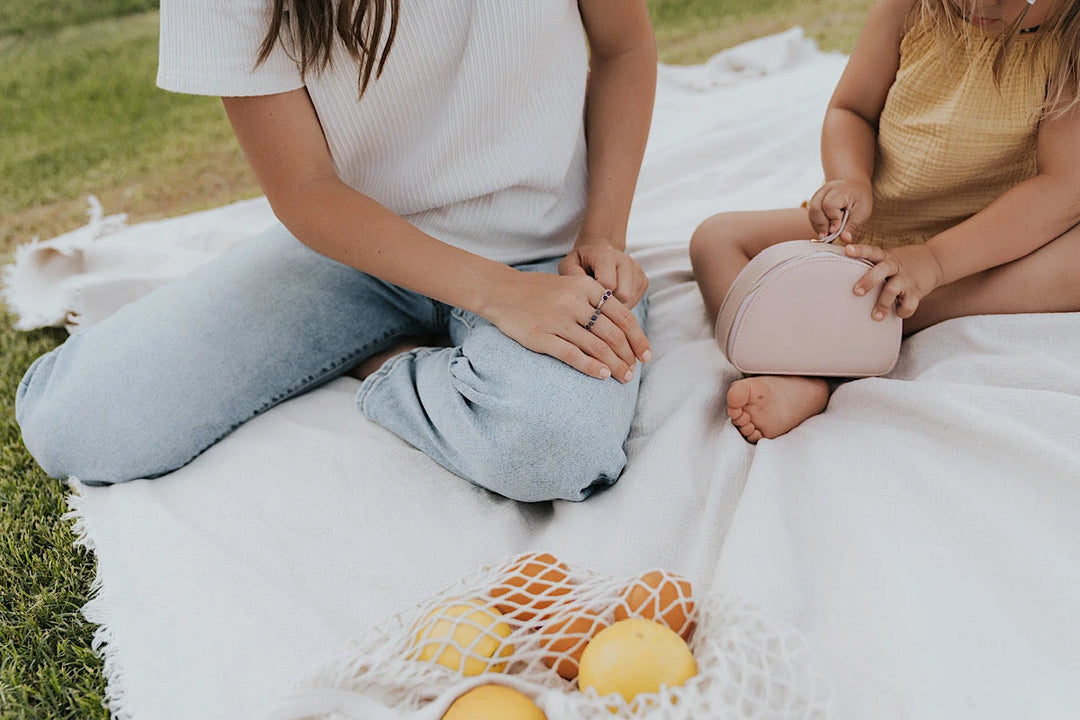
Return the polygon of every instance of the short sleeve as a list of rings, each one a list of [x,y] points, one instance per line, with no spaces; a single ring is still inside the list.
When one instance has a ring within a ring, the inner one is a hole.
[[[272,7],[272,0],[160,0],[160,37],[157,85],[166,90],[199,95],[236,96],[268,95],[298,89],[304,85],[298,66],[279,43],[263,63],[256,66],[259,49],[269,27]]]

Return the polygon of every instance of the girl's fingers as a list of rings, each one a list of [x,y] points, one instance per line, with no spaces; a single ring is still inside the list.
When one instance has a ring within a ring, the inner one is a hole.
[[[900,296],[900,303],[897,308],[896,313],[900,318],[905,319],[912,317],[917,309],[919,304],[919,298],[913,294],[904,292]]]
[[[873,288],[884,282],[896,273],[898,269],[896,265],[891,261],[884,260],[879,262],[869,269],[864,274],[854,286],[853,291],[856,295],[861,296],[865,295],[870,292]]]
[[[816,196],[808,205],[808,214],[809,220],[814,229],[818,232],[818,238],[823,237],[828,234],[827,230],[828,226],[828,220],[821,205]]]
[[[828,220],[827,235],[837,231],[841,224],[843,216],[843,211],[848,203],[848,198],[840,193],[829,191],[825,193],[822,202],[822,210]]]
[[[872,316],[874,320],[884,320],[891,311],[896,307],[897,299],[901,294],[902,290],[900,282],[893,275],[883,286],[876,303],[872,311]]]
[[[853,257],[861,258],[877,264],[886,258],[886,251],[882,248],[877,246],[860,244],[851,244],[846,247],[845,251],[848,256]]]

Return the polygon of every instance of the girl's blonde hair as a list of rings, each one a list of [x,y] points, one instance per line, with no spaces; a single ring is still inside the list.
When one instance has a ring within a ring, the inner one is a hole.
[[[1040,112],[1042,118],[1060,117],[1080,102],[1080,0],[1035,0],[1039,2],[1050,2],[1052,6],[1032,41],[1039,45],[1046,43],[1052,44],[1046,100]],[[946,42],[970,36],[972,25],[965,19],[974,14],[977,0],[917,0],[913,9],[912,24],[923,20]],[[1016,20],[1002,33],[993,65],[994,79],[1000,79],[1012,45],[1021,31],[1030,5],[1025,3],[1025,7]],[[1029,57],[1037,57],[1042,53],[1032,52]]]

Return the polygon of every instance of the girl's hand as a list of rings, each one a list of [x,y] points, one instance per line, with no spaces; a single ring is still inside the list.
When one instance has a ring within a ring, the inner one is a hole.
[[[558,270],[561,275],[587,275],[593,278],[605,288],[613,291],[615,297],[628,308],[634,307],[644,295],[649,285],[648,279],[639,264],[632,257],[603,240],[595,241],[579,241],[571,252],[559,263]]]
[[[865,259],[875,263],[854,286],[853,290],[856,295],[864,295],[880,282],[885,281],[871,315],[876,320],[883,320],[890,309],[895,306],[897,316],[903,319],[910,318],[915,312],[921,300],[942,283],[943,276],[940,264],[930,248],[925,245],[909,245],[888,249],[867,245],[848,245],[845,249],[847,256]]]
[[[517,272],[512,283],[498,292],[499,301],[487,316],[502,332],[530,350],[549,355],[588,375],[601,379],[612,377],[624,383],[632,379],[635,360],[647,361],[651,356],[649,343],[636,319],[626,305],[613,293],[604,300],[607,289],[598,281],[583,273],[566,275],[532,272]],[[598,315],[591,328],[586,329],[594,314]]]
[[[840,179],[827,182],[815,192],[808,204],[809,220],[821,239],[839,229],[845,208],[849,212],[848,223],[844,231],[839,238],[842,243],[847,244],[853,241],[854,231],[870,218],[873,202],[873,192],[869,182],[845,179]]]

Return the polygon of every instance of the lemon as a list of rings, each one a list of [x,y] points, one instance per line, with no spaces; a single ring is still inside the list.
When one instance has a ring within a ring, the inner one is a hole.
[[[658,692],[662,684],[669,687],[680,686],[697,673],[696,662],[685,641],[676,633],[662,624],[642,618],[629,618],[618,621],[595,635],[582,653],[578,681],[582,690],[592,687],[602,696],[618,692],[629,704],[638,694]]]
[[[502,672],[506,663],[495,663],[490,659],[506,657],[514,652],[514,646],[504,641],[511,633],[511,626],[503,620],[500,611],[477,600],[460,600],[430,612],[419,624],[414,643],[419,647],[413,657],[425,661],[432,661],[468,676],[474,676],[486,671]]]
[[[442,717],[442,720],[546,720],[546,716],[536,704],[526,695],[512,688],[495,684],[488,684],[473,688],[456,699]]]

